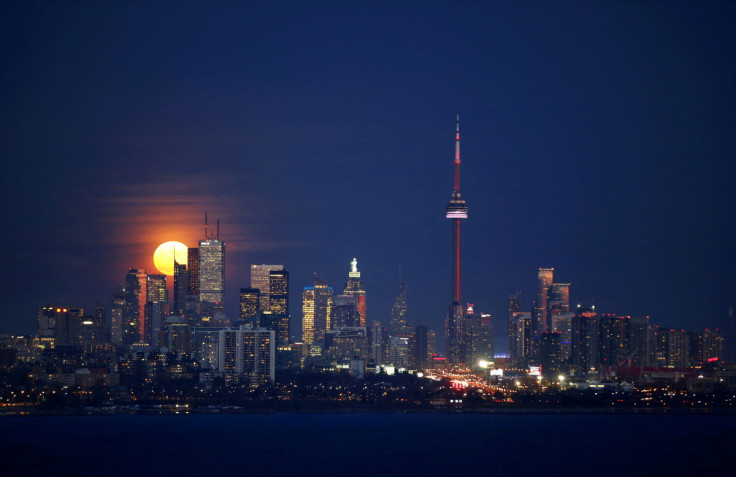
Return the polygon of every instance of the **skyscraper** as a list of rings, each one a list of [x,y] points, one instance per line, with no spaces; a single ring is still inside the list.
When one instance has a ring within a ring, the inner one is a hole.
[[[199,248],[187,248],[187,284],[188,282],[187,291],[187,295],[192,296],[199,297]]]
[[[262,264],[260,265],[251,265],[250,276],[250,288],[258,289],[260,292],[260,311],[266,311],[270,310],[271,271],[281,271],[284,269],[283,265],[270,265]]]
[[[166,287],[166,275],[153,274],[147,276],[146,292],[147,294],[145,332],[144,337],[140,340],[152,344],[158,343],[158,335],[162,327],[168,311],[168,293]]]
[[[258,289],[252,288],[240,288],[240,320],[249,324],[255,328],[257,324],[256,321],[256,317],[260,308],[259,301],[260,293]]]
[[[269,308],[268,312],[274,316],[276,336],[278,345],[288,345],[290,334],[289,290],[289,274],[288,270],[283,269],[281,270],[271,270],[269,273],[270,282],[269,295]]]
[[[533,322],[532,324],[535,337],[539,336],[543,332],[551,331],[551,325],[548,320],[547,300],[548,290],[553,282],[554,268],[539,268],[538,273],[538,287],[533,316]]]
[[[483,367],[482,362],[488,363],[493,361],[494,356],[493,351],[493,334],[492,319],[490,314],[475,313],[473,304],[467,304],[464,320],[462,328],[463,332],[462,339],[462,354],[461,361],[468,367]]]
[[[351,262],[351,268],[348,279],[345,285],[343,295],[352,295],[356,297],[356,304],[359,317],[359,322],[358,326],[366,326],[366,291],[361,279],[361,275],[357,266],[357,259],[353,258]]]
[[[216,239],[208,238],[199,242],[199,296],[203,309],[202,314],[207,314],[204,310],[212,306],[213,312],[222,311],[224,296],[225,274],[225,243]]]
[[[331,320],[333,300],[333,292],[332,288],[328,286],[326,282],[315,274],[313,287],[305,287],[303,291],[303,301],[302,308],[303,320],[302,325],[303,341],[310,345],[323,346],[326,331],[331,328]]]
[[[572,330],[571,357],[571,365],[575,373],[585,376],[592,370],[597,369],[599,360],[599,349],[598,316],[593,308],[586,308],[578,307],[575,314],[572,318],[571,326]]]
[[[124,287],[125,299],[125,305],[122,334],[123,338],[123,343],[128,345],[145,339],[145,308],[147,301],[147,275],[145,269],[135,269],[131,268],[126,275]]]
[[[559,331],[554,329],[554,321],[556,315],[570,312],[570,283],[552,283],[547,290],[547,301],[546,305],[547,311],[547,324],[548,331]]]
[[[453,252],[452,275],[451,306],[450,304],[447,320],[446,331],[447,345],[446,343],[448,361],[453,365],[459,363],[460,355],[460,343],[463,309],[460,303],[461,297],[461,220],[467,218],[468,209],[465,200],[461,198],[460,189],[460,167],[461,163],[460,154],[459,113],[458,113],[455,146],[454,171],[454,183],[452,196],[446,208],[446,218],[451,219],[453,224]]]
[[[357,310],[356,297],[351,295],[336,295],[334,298],[334,302],[332,310],[331,328],[348,327],[353,327],[358,326],[359,320],[359,316]]]
[[[404,336],[408,334],[407,307],[407,288],[406,284],[402,282],[393,303],[391,310],[390,324],[391,336]]]
[[[188,293],[188,279],[187,264],[181,264],[174,262],[174,269],[173,306],[173,312],[178,315],[183,315],[186,303],[186,296]]]
[[[123,344],[124,331],[125,325],[126,293],[123,291],[114,295],[112,300],[111,317],[111,335],[110,339],[113,344],[118,345]]]

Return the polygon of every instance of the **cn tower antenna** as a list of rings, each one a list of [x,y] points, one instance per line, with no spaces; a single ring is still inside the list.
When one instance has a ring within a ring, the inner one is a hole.
[[[459,111],[456,117],[456,130],[455,153],[454,163],[455,167],[454,188],[454,192],[457,193],[460,191],[460,166],[461,162],[460,155],[460,143],[459,120]]]

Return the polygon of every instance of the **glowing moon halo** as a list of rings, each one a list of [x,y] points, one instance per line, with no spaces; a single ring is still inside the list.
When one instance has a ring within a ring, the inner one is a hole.
[[[187,247],[182,243],[175,241],[169,241],[159,245],[153,255],[154,266],[163,274],[170,276],[174,276],[174,260],[179,264],[187,264]]]

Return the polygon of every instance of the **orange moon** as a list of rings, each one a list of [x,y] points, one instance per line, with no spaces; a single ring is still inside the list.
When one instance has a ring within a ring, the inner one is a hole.
[[[175,241],[170,241],[160,244],[153,255],[154,266],[163,274],[170,276],[174,276],[174,261],[179,264],[187,264],[187,247],[182,243]]]

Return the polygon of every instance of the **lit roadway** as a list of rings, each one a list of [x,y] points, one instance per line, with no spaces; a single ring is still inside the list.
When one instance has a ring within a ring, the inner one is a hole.
[[[424,370],[425,377],[437,380],[446,378],[456,382],[461,383],[463,387],[469,387],[476,388],[491,394],[497,391],[504,393],[508,393],[510,389],[500,385],[490,383],[488,380],[469,370]]]

